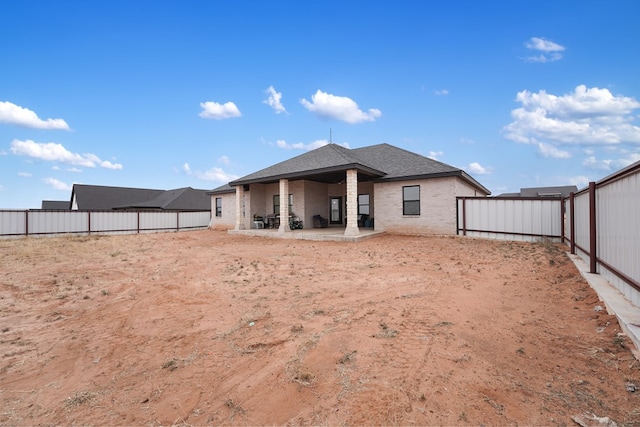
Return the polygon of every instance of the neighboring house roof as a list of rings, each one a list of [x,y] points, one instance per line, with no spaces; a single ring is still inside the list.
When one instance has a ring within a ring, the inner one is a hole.
[[[576,193],[578,192],[577,186],[573,185],[574,186],[563,186],[541,187],[521,188],[521,191],[518,193],[504,193],[497,196],[498,197],[560,197],[564,198],[569,196],[571,192]]]
[[[207,190],[198,190],[190,187],[164,191],[153,199],[116,207],[114,209],[151,209],[174,210],[207,210],[211,209],[211,200]]]
[[[70,208],[70,202],[68,201],[59,201],[47,200],[43,200],[41,205],[41,209],[44,210],[69,210]]]
[[[294,179],[307,179],[325,182],[336,182],[344,178],[344,171],[351,169],[358,169],[359,180],[369,179],[378,182],[453,176],[458,176],[486,195],[491,192],[462,170],[446,164],[388,144],[381,144],[355,149],[350,149],[334,144],[327,145],[264,169],[231,182],[229,186],[234,186],[255,183],[263,183],[276,182],[281,178]]]
[[[172,190],[143,189],[139,188],[117,187],[74,184],[71,197],[71,205],[79,210],[150,209],[175,210],[210,210],[210,198],[207,194],[207,190],[197,190],[189,187]]]

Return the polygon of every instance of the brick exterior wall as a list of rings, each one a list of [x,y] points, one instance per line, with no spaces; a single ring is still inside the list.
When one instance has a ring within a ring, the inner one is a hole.
[[[215,229],[225,230],[234,229],[236,219],[235,214],[236,210],[235,206],[236,202],[236,197],[235,193],[227,193],[229,194],[215,195],[211,195],[211,206],[212,210],[211,221],[211,227]],[[215,198],[222,198],[222,216],[217,218],[215,215],[216,209]]]
[[[445,177],[428,179],[374,184],[375,194],[373,201],[375,206],[374,227],[377,230],[401,234],[455,234],[456,226],[456,196],[469,196],[480,195],[470,186],[457,177]],[[420,185],[420,215],[403,215],[403,187],[409,185]]]
[[[456,226],[456,196],[485,196],[457,177],[428,179],[385,183],[358,182],[356,194],[370,194],[370,216],[374,221],[375,230],[401,234],[455,234]],[[304,228],[313,228],[313,215],[320,215],[329,219],[329,197],[334,196],[343,197],[343,216],[345,216],[344,206],[347,189],[346,183],[329,185],[311,181],[289,181],[289,193],[293,195],[293,212],[303,220]],[[253,214],[264,216],[273,213],[273,195],[279,194],[279,183],[265,185],[261,184],[252,184],[249,191],[244,191],[245,214],[242,218],[242,223],[246,229],[253,228]],[[236,197],[235,192],[211,197],[212,209],[212,227],[219,229],[235,229]],[[402,187],[407,185],[420,185],[420,216],[402,216]],[[215,217],[215,197],[222,197],[222,217]],[[282,202],[287,203],[285,196]]]

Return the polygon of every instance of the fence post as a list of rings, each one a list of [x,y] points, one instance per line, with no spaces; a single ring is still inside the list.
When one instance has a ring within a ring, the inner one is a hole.
[[[139,235],[140,231],[140,211],[137,211],[137,232]]]
[[[565,200],[561,196],[560,201],[560,211],[561,231],[561,243],[564,243],[565,235]]]
[[[29,214],[28,216],[29,211],[27,210],[25,210],[25,236],[28,236],[29,234]]]
[[[596,231],[597,233],[596,223],[596,186],[595,182],[589,182],[589,206],[590,212],[589,216],[590,226],[589,230],[590,238],[590,273],[597,274],[597,256],[596,252],[597,248],[597,238]]]
[[[91,211],[87,211],[88,219],[88,235],[91,235]]]
[[[576,247],[575,238],[575,215],[574,211],[575,195],[571,191],[569,200],[570,202],[570,213],[569,217],[570,225],[570,243],[571,241],[570,250],[571,254],[575,255],[576,251],[575,252]]]
[[[176,232],[178,232],[180,230],[179,225],[179,216],[180,212],[178,211],[176,211]]]
[[[466,230],[466,199],[464,196],[462,199],[462,215],[463,225],[462,223],[463,231],[463,236],[465,236],[467,235]]]

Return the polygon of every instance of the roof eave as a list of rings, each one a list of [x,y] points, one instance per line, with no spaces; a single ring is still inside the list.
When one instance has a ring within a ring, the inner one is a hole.
[[[488,195],[491,195],[490,191],[465,172],[460,170],[459,170],[445,172],[431,173],[416,175],[404,176],[388,178],[382,178],[375,181],[378,182],[389,182],[406,181],[423,179],[427,179],[451,177],[459,177],[469,183],[475,188]]]

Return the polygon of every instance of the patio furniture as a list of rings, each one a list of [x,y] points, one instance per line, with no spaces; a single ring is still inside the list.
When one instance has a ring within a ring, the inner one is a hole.
[[[328,226],[328,219],[324,218],[320,215],[314,215],[313,218],[313,227],[316,228],[327,228]]]

